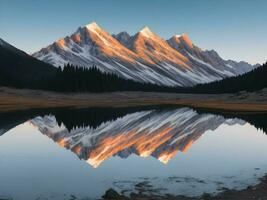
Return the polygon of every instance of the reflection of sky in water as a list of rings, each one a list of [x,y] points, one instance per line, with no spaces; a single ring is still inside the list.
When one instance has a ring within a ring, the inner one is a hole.
[[[214,191],[215,187],[229,186],[230,187],[245,187],[256,180],[254,175],[261,176],[267,168],[267,136],[247,123],[243,126],[239,125],[222,125],[214,131],[208,131],[190,147],[186,153],[180,152],[165,165],[152,157],[141,158],[135,154],[131,154],[127,159],[123,159],[117,156],[111,157],[104,162],[97,168],[93,168],[84,161],[79,159],[74,153],[59,146],[28,123],[25,123],[9,131],[0,137],[0,185],[1,191],[0,196],[14,197],[16,199],[30,199],[34,197],[38,197],[59,198],[65,195],[69,195],[73,194],[82,197],[86,196],[97,197],[103,194],[106,189],[112,187],[118,190],[132,188],[135,184],[144,180],[149,180],[153,186],[160,188],[168,186],[169,191],[163,192],[173,192],[192,195],[201,193],[205,191]],[[255,168],[260,168],[260,170],[255,170]]]

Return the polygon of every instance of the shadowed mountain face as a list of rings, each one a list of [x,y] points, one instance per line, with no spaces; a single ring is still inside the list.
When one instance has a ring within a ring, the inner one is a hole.
[[[192,86],[199,83],[205,83],[221,79],[227,77],[238,75],[251,70],[256,67],[244,62],[238,62],[222,59],[214,50],[210,51],[206,51],[194,45],[186,34],[173,36],[168,40],[163,39],[154,33],[147,27],[146,27],[131,37],[127,32],[111,35],[100,27],[95,22],[81,27],[79,27],[76,32],[62,39],[61,39],[33,54],[33,56],[41,60],[57,67],[62,66],[68,63],[79,66],[90,67],[95,65],[102,71],[116,74],[126,79],[130,79],[144,83],[150,83],[167,86]]]
[[[43,88],[45,84],[45,82],[55,76],[56,72],[56,68],[49,64],[43,62],[31,56],[9,44],[0,38],[0,60],[1,58],[0,67],[0,85],[14,86],[18,87]]]
[[[124,115],[112,120],[103,122],[96,126],[73,126],[70,130],[62,123],[58,123],[56,117],[52,115],[46,115],[42,117],[36,117],[29,122],[39,129],[41,133],[51,138],[61,146],[69,149],[82,159],[85,160],[94,167],[98,167],[101,163],[112,156],[118,156],[122,158],[126,158],[132,154],[135,154],[142,157],[152,156],[166,164],[175,156],[178,151],[182,152],[186,152],[194,142],[200,138],[207,130],[214,130],[223,124],[233,125],[236,124],[245,124],[245,121],[235,118],[227,119],[221,116],[210,114],[200,114],[193,110],[188,108],[181,108],[177,109],[158,110],[154,109],[139,111]]]

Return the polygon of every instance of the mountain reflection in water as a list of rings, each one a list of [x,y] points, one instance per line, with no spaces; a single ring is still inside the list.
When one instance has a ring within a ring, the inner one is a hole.
[[[30,123],[37,127],[43,134],[54,140],[57,144],[70,150],[79,156],[79,158],[85,160],[91,165],[96,168],[104,161],[112,156],[118,156],[122,158],[126,158],[132,154],[144,157],[152,156],[166,165],[178,152],[186,152],[194,142],[200,138],[207,130],[214,130],[223,124],[233,125],[237,124],[244,125],[246,122],[237,118],[226,118],[222,116],[213,114],[199,113],[189,108],[179,108],[177,109],[155,109],[139,111],[124,115],[112,120],[105,121],[96,126],[75,126],[68,128],[63,123],[59,123],[54,115],[50,115],[40,116],[30,120]]]
[[[229,114],[184,108],[156,106],[158,107],[104,108],[36,110],[7,113],[0,113],[0,179],[0,198],[9,199],[29,200],[44,199],[71,199],[73,194],[79,199],[99,199],[110,187],[129,196],[132,192],[137,193],[142,192],[149,194],[164,196],[169,194],[174,195],[199,196],[204,193],[214,193],[219,192],[221,188],[236,189],[242,189],[254,184],[266,173],[267,147],[266,124],[267,115],[262,113],[254,114]],[[148,187],[139,187],[145,183]]]

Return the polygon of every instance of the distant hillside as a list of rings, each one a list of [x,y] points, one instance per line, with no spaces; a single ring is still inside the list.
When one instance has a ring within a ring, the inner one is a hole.
[[[266,63],[261,66],[253,70],[242,75],[241,75],[234,77],[224,79],[220,81],[216,81],[211,83],[205,84],[201,84],[194,87],[188,89],[186,92],[208,93],[233,93],[241,91],[250,91],[248,92],[260,90],[264,88],[267,88],[267,63]]]
[[[51,65],[38,60],[29,55],[22,51],[16,48],[4,41],[0,39],[0,85],[12,86],[22,88],[26,87],[27,88],[31,88],[42,89],[48,80],[54,77],[56,73],[56,68]]]

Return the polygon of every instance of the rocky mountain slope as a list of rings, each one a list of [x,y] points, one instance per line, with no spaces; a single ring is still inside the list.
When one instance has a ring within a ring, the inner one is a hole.
[[[186,34],[180,36],[176,35],[167,40],[163,39],[154,33],[147,27],[146,27],[131,37],[127,32],[111,35],[103,29],[93,22],[93,23],[80,27],[76,32],[62,39],[61,39],[33,54],[34,57],[58,67],[70,63],[77,66],[90,67],[94,65],[105,72],[114,73],[126,79],[131,79],[136,81],[168,86],[191,86],[196,84],[209,82],[227,77],[238,75],[251,70],[256,67],[244,62],[237,62],[230,60],[224,60],[213,50],[209,51],[205,51],[193,44]]]

